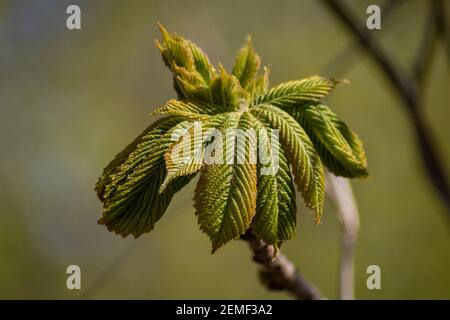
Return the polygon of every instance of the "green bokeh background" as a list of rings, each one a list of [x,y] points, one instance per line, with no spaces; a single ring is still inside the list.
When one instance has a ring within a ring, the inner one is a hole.
[[[450,238],[449,217],[431,187],[422,167],[409,122],[399,100],[375,65],[365,54],[355,51],[341,59],[334,58],[353,40],[319,1],[172,1],[20,1],[0,1],[0,298],[136,298],[269,299],[288,298],[284,293],[267,292],[258,282],[257,268],[245,243],[236,240],[211,256],[209,240],[198,229],[192,206],[194,182],[177,194],[166,213],[153,232],[138,239],[122,239],[96,223],[102,211],[92,187],[102,169],[119,151],[151,122],[150,111],[175,96],[169,71],[164,67],[153,40],[159,36],[155,22],[161,22],[171,31],[176,31],[199,44],[215,64],[222,62],[229,70],[235,53],[249,32],[253,37],[254,44],[264,63],[271,66],[271,83],[322,73],[332,60],[336,62],[325,75],[348,78],[352,84],[339,87],[326,101],[362,138],[366,146],[372,180],[352,182],[361,213],[361,225],[356,255],[356,297],[365,299],[426,298],[450,298]],[[299,221],[297,237],[283,246],[283,250],[309,279],[318,285],[329,298],[337,298],[339,251],[339,226],[333,204],[327,201],[322,225],[314,226],[312,213],[305,209],[299,197]],[[427,0],[412,0],[402,3],[376,33],[397,63],[406,68],[412,64],[426,18]],[[450,150],[449,67],[443,48],[439,46],[426,86],[423,115],[431,125],[445,168],[449,171]],[[82,9],[82,31],[68,31],[65,26],[66,6],[77,3]],[[73,263],[82,268],[82,291],[66,289],[66,267]],[[380,265],[382,290],[367,290],[366,285],[366,267],[372,264]],[[368,4],[382,4],[380,0],[348,1],[363,19]],[[339,72],[345,62],[353,67],[344,75]]]

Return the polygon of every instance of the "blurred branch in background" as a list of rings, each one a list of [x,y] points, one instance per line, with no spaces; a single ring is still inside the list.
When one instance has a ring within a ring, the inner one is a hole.
[[[259,240],[253,235],[248,232],[241,237],[242,240],[247,241],[254,255],[252,260],[261,265],[260,274],[261,281],[268,290],[285,290],[299,300],[318,300],[323,299],[322,293],[312,284],[307,281],[298,271],[292,262],[285,256],[279,252],[275,257],[275,250],[273,246],[265,244],[263,241]]]
[[[355,298],[354,293],[354,252],[357,240],[357,235],[359,228],[359,213],[350,182],[346,179],[327,173],[327,177],[326,191],[328,195],[335,204],[339,221],[341,225],[341,250],[339,280],[339,297],[343,300],[351,300]],[[325,67],[321,73],[331,77],[341,77],[350,70],[357,60],[357,57],[360,53],[360,46],[358,40],[351,43],[333,57]],[[392,14],[404,0],[386,0],[383,4],[381,10],[383,13],[383,26],[386,26]]]
[[[327,178],[326,191],[329,196],[336,206],[337,213],[341,226],[341,247],[340,268],[339,291],[339,297],[343,300],[350,300],[354,299],[354,251],[356,244],[359,225],[359,213],[350,182],[345,178],[336,176],[328,172],[326,178]]]
[[[442,0],[432,0],[430,6],[430,10],[423,36],[413,68],[413,74],[419,88],[423,91],[424,82],[432,64],[432,60],[436,47],[438,38],[441,37],[446,47],[448,57],[447,61],[450,61],[450,40],[448,27],[446,19],[444,5]]]
[[[332,58],[323,69],[321,74],[332,77],[342,76],[347,73],[357,60],[357,57],[360,53],[360,46],[358,41],[354,41],[349,44]],[[383,4],[381,8],[383,23],[383,27],[386,27],[389,23],[392,14],[404,0],[386,0]]]
[[[437,28],[437,21],[441,14],[438,8],[437,1],[433,1],[430,7],[430,13],[427,19],[425,28],[423,36],[413,67],[413,75],[417,83],[419,88],[423,88],[424,81],[428,72],[431,67],[431,60],[436,47],[436,44],[438,36],[436,28]]]
[[[417,145],[420,151],[420,155],[431,183],[444,204],[448,213],[450,214],[450,197],[448,184],[446,174],[436,148],[436,144],[421,112],[422,106],[422,90],[419,89],[415,78],[411,77],[397,64],[395,64],[381,46],[370,30],[365,27],[347,4],[339,0],[321,0],[339,20],[343,23],[350,33],[354,36],[380,69],[402,101],[415,132]],[[433,50],[421,48],[425,53],[419,54],[419,58],[424,60],[428,63],[417,63],[422,71],[427,69],[421,66],[429,64],[430,58],[423,59],[422,56],[429,57],[431,54],[426,53]],[[438,8],[443,8],[443,4],[442,0],[434,0],[429,2],[430,6],[434,6]],[[438,25],[445,25],[444,9],[434,9],[433,12],[440,11],[443,17]],[[443,30],[441,33],[449,34],[446,29],[442,27],[432,29]],[[434,42],[432,41],[426,41],[421,45],[429,46]],[[427,33],[431,33],[431,31],[425,33],[427,39]],[[419,72],[423,75],[423,71]]]

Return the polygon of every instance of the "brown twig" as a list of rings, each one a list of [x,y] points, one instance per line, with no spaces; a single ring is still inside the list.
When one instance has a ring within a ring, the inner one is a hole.
[[[298,299],[303,300],[318,300],[323,299],[323,296],[317,288],[306,280],[296,269],[294,265],[287,257],[280,253],[275,256],[275,251],[273,246],[265,244],[263,241],[255,239],[257,238],[249,232],[248,232],[240,238],[248,243],[254,255],[252,260],[261,265],[260,274],[261,281],[268,290],[285,290]]]
[[[416,84],[399,66],[394,64],[392,60],[386,53],[371,32],[360,22],[358,18],[346,4],[339,0],[322,0],[327,6],[343,23],[346,27],[371,57],[378,66],[403,102],[404,107],[410,118],[411,123],[415,133],[418,146],[422,160],[431,182],[440,197],[444,203],[449,214],[450,212],[450,194],[446,174],[435,147],[435,143],[428,126],[420,112],[421,100]]]

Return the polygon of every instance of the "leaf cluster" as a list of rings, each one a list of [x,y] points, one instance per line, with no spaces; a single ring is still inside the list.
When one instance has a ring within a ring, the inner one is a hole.
[[[156,42],[164,62],[171,70],[178,99],[172,99],[152,113],[165,116],[152,124],[110,162],[96,184],[97,195],[103,204],[103,214],[99,222],[118,234],[125,236],[131,234],[137,237],[152,230],[156,222],[162,217],[175,193],[185,186],[195,175],[199,174],[194,200],[195,213],[201,230],[211,238],[213,252],[231,240],[236,239],[249,230],[258,238],[277,247],[281,242],[294,238],[296,227],[296,188],[301,194],[306,205],[315,212],[316,222],[320,221],[324,199],[324,166],[334,174],[350,178],[363,178],[368,176],[367,165],[362,142],[334,112],[323,103],[323,98],[334,89],[338,81],[319,76],[284,82],[269,89],[269,71],[267,67],[261,68],[261,59],[254,49],[250,37],[237,54],[231,74],[220,65],[215,69],[203,51],[194,43],[176,34],[169,34],[161,25],[162,43]],[[223,155],[240,161],[209,164],[202,163],[203,152],[198,152],[188,161],[180,163],[173,160],[173,150],[183,144],[205,146],[212,142],[208,133],[215,129],[224,133],[230,129],[254,129],[267,152],[279,159],[279,169],[272,174],[263,174],[264,164],[249,162],[249,149],[237,150],[227,147]],[[195,143],[182,137],[182,133],[191,130],[193,121],[201,121],[203,138]],[[275,141],[266,131],[259,129],[278,129],[279,139]],[[178,135],[180,139],[172,139]]]

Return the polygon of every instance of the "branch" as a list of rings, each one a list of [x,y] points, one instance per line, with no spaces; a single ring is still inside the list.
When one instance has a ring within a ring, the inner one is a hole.
[[[446,8],[443,0],[434,0],[433,2],[433,6],[435,11],[437,15],[436,23],[438,36],[442,38],[443,43],[447,52],[447,62],[449,62],[450,60],[450,31],[446,14]]]
[[[351,33],[356,37],[360,44],[373,59],[402,100],[406,111],[410,117],[411,123],[414,129],[421,157],[429,178],[432,184],[446,207],[447,212],[450,213],[450,196],[447,178],[440,159],[435,148],[435,143],[430,133],[428,126],[424,121],[420,113],[420,99],[414,81],[405,74],[400,68],[396,66],[382,48],[376,39],[368,29],[363,25],[346,4],[338,0],[322,0],[329,8],[344,24]]]
[[[321,73],[321,74],[332,77],[341,76],[348,72],[353,65],[355,61],[355,57],[360,53],[360,46],[358,41],[352,41],[343,49],[336,54],[326,65]],[[386,26],[390,20],[390,18],[395,10],[405,0],[387,0],[382,4],[381,11],[383,14],[383,26]]]
[[[427,74],[431,67],[432,57],[435,50],[438,37],[438,34],[440,19],[441,12],[439,12],[439,8],[438,1],[430,2],[430,12],[428,18],[426,22],[425,29],[423,36],[413,68],[413,72],[415,80],[420,88],[422,88]]]
[[[357,17],[346,4],[338,0],[322,0],[330,9],[344,24],[347,28],[357,39],[361,45],[373,59],[384,73],[387,78],[406,103],[407,107],[411,110],[416,103],[417,95],[414,83],[407,77],[395,66],[368,29],[361,23]]]
[[[319,290],[305,279],[296,269],[292,262],[287,257],[280,253],[275,256],[275,251],[273,246],[265,244],[264,242],[256,239],[256,237],[249,232],[248,232],[240,238],[248,243],[254,255],[253,260],[257,263],[261,265],[260,274],[261,280],[267,289],[272,290],[285,290],[295,297],[300,300],[318,300],[323,299],[323,296]]]
[[[336,205],[338,218],[341,224],[341,249],[340,272],[340,280],[339,284],[340,298],[343,300],[354,300],[354,249],[356,244],[359,225],[359,213],[350,182],[346,178],[338,177],[330,173],[327,173],[327,193]]]

